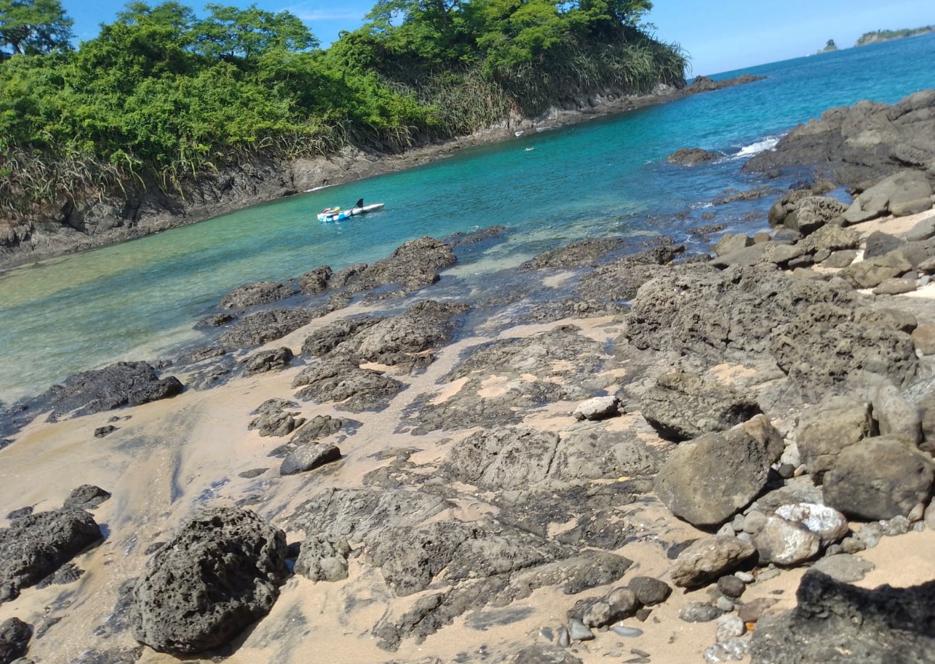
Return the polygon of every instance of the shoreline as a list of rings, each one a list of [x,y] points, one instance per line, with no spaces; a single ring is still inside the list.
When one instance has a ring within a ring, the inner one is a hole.
[[[68,228],[71,232],[40,236],[38,242],[57,245],[50,248],[4,250],[0,244],[0,274],[21,267],[138,239],[176,228],[198,223],[255,206],[309,193],[313,190],[342,185],[423,166],[452,157],[467,149],[505,143],[526,134],[552,131],[600,119],[607,119],[645,108],[674,102],[694,95],[759,81],[764,77],[745,75],[716,81],[703,77],[680,89],[667,87],[666,91],[644,95],[596,95],[576,101],[576,108],[554,108],[538,118],[510,117],[497,124],[469,135],[434,144],[415,147],[401,154],[387,154],[368,152],[349,146],[337,154],[310,159],[302,158],[286,163],[245,164],[222,173],[253,192],[231,200],[216,200],[202,205],[191,204],[179,214],[160,209],[146,215],[143,202],[137,202],[136,212],[140,217],[132,221],[120,219],[113,214],[114,207],[109,205],[104,215],[111,229],[97,235],[86,235],[66,225],[56,231]],[[220,195],[211,186],[200,183],[212,196]],[[165,198],[157,192],[151,192],[152,197]]]

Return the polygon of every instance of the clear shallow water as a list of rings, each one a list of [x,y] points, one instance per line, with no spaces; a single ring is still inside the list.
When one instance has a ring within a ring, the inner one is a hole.
[[[578,126],[474,150],[436,164],[267,204],[147,238],[17,270],[0,276],[0,401],[43,389],[72,373],[123,358],[151,358],[197,336],[191,326],[228,290],[247,281],[292,277],[322,263],[338,267],[381,257],[406,240],[423,235],[442,236],[498,223],[511,227],[510,240],[491,249],[481,263],[459,268],[462,274],[508,265],[564,241],[601,233],[662,233],[682,236],[701,222],[700,208],[728,188],[749,188],[762,183],[739,172],[743,157],[769,144],[765,142],[829,108],[868,98],[888,103],[935,84],[935,35],[762,66],[729,74],[752,73],[768,76],[767,80]],[[329,205],[349,205],[359,197],[388,204],[384,212],[341,224],[318,224],[314,213]],[[664,156],[685,145],[721,150],[727,155],[721,163],[689,170],[665,165]],[[726,208],[715,221],[735,226],[750,222]]]

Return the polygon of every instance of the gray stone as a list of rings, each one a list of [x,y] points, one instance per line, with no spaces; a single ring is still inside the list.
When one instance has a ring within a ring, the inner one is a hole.
[[[671,452],[656,478],[655,491],[660,500],[677,516],[697,526],[716,526],[726,521],[752,501],[765,486],[771,461],[766,445],[740,427],[725,432],[711,433],[681,445]]]
[[[92,510],[110,498],[111,494],[105,490],[94,485],[86,484],[78,487],[72,491],[66,499],[63,506],[66,508],[74,508],[88,510]]]
[[[33,634],[33,628],[16,617],[12,617],[0,623],[0,664],[11,664],[19,658],[26,654],[29,642]]]
[[[687,440],[709,432],[723,431],[748,420],[762,411],[754,399],[730,387],[703,379],[700,375],[677,371],[660,376],[653,387],[644,394],[640,403],[640,411],[644,418],[665,438],[676,441]]]
[[[667,161],[670,163],[683,166],[692,167],[717,160],[723,156],[721,153],[697,148],[682,148],[668,156]]]
[[[616,625],[610,628],[616,634],[625,638],[635,638],[641,636],[644,631],[637,628],[621,625]]]
[[[734,599],[739,598],[746,591],[746,584],[741,579],[734,575],[727,575],[720,578],[717,583],[717,587],[720,592],[727,597]]]
[[[295,564],[295,572],[304,576],[313,581],[327,581],[331,582],[348,578],[348,558],[351,548],[345,538],[338,538],[333,540],[317,536],[307,537],[302,544],[299,555]]]
[[[744,623],[737,615],[729,614],[717,618],[716,638],[718,642],[724,642],[730,639],[740,637],[747,631]]]
[[[615,396],[604,396],[589,399],[579,404],[573,412],[573,416],[579,421],[584,420],[596,421],[605,419],[618,415],[619,401]]]
[[[656,578],[644,576],[637,576],[630,580],[628,584],[628,588],[633,591],[636,597],[643,606],[653,606],[666,601],[671,593],[671,588],[664,582]]]
[[[568,629],[570,637],[573,641],[587,641],[595,639],[593,632],[579,620],[575,619],[571,619],[568,625]]]
[[[916,349],[924,355],[931,355],[935,354],[935,324],[927,323],[919,324],[912,332],[912,339]]]
[[[263,304],[268,304],[289,298],[298,292],[298,288],[292,283],[258,282],[238,287],[226,295],[221,301],[219,306],[223,309],[240,309]]]
[[[885,255],[891,251],[905,247],[907,243],[905,239],[886,233],[877,231],[870,234],[865,241],[864,258],[867,259]]]
[[[341,459],[340,449],[335,445],[320,443],[309,443],[298,447],[289,453],[283,461],[280,468],[280,474],[284,476],[307,472]]]
[[[928,499],[933,480],[933,470],[931,460],[910,446],[906,441],[892,437],[881,437],[864,440],[861,444],[848,447],[842,451],[824,480],[824,496],[827,504],[855,518],[868,520],[887,519],[900,515],[906,516],[917,503]]]
[[[917,287],[917,283],[915,279],[903,278],[891,278],[882,282],[872,290],[875,295],[900,295],[914,291]]]
[[[899,389],[890,383],[883,383],[874,388],[871,395],[871,400],[873,407],[873,416],[877,424],[880,434],[886,436],[897,436],[915,444],[922,442],[922,417],[918,408],[902,395]]]
[[[247,627],[267,614],[278,597],[280,585],[287,577],[285,535],[249,511],[237,508],[213,508],[200,513],[182,527],[173,539],[151,556],[134,590],[130,621],[135,639],[158,651],[181,655],[193,654],[216,648],[230,641]]]
[[[885,281],[899,277],[912,269],[912,263],[901,249],[883,255],[863,260],[854,264],[843,270],[840,274],[856,288],[871,289],[875,288]]]
[[[781,223],[788,228],[799,232],[803,235],[808,235],[818,230],[826,224],[830,223],[841,217],[847,209],[845,205],[833,198],[820,196],[807,196],[797,201],[786,214]]]
[[[778,517],[794,523],[798,523],[819,537],[823,546],[838,542],[849,533],[848,523],[843,514],[828,506],[811,503],[798,503],[780,506],[775,513]]]
[[[286,347],[282,347],[277,349],[262,351],[251,356],[244,363],[247,375],[283,370],[291,364],[293,357],[292,350]]]
[[[807,410],[802,416],[797,435],[797,443],[802,459],[811,474],[820,476],[830,469],[840,452],[849,446],[859,442],[873,433],[875,429],[870,403],[853,397],[832,397],[816,407]]]
[[[678,615],[682,621],[692,623],[710,622],[715,620],[723,614],[722,610],[712,604],[700,602],[692,602],[681,608]]]
[[[728,234],[719,239],[713,248],[715,254],[721,256],[732,253],[753,245],[754,243],[753,239],[746,235],[742,234],[738,234],[734,235]]]
[[[825,260],[821,261],[821,267],[830,268],[842,269],[851,265],[857,257],[858,253],[856,250],[842,250],[832,252]]]
[[[724,537],[704,538],[693,543],[680,554],[671,571],[671,578],[676,586],[690,588],[703,586],[738,568],[755,555],[756,549],[752,544],[746,543],[736,538]]]
[[[827,556],[819,560],[812,569],[824,573],[838,581],[848,583],[852,583],[863,579],[865,575],[875,568],[874,564],[851,554],[842,553],[837,555]]]

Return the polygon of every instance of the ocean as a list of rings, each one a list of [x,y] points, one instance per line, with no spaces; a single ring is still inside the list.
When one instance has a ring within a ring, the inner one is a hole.
[[[830,108],[867,99],[891,103],[913,92],[935,86],[935,34],[724,73],[718,79],[749,73],[765,76],[765,80],[604,119],[471,150],[427,166],[265,204],[142,239],[21,268],[0,275],[0,402],[39,391],[75,372],[98,367],[119,359],[153,359],[200,338],[192,324],[211,311],[224,292],[249,281],[283,279],[327,263],[335,268],[383,257],[404,241],[425,235],[437,237],[493,225],[508,226],[508,238],[454,269],[447,278],[473,280],[480,287],[491,287],[495,273],[562,243],[589,236],[615,234],[637,237],[662,234],[693,242],[692,229],[714,223],[751,232],[765,228],[770,198],[714,207],[710,202],[726,191],[789,185],[740,172],[746,158],[771,146],[788,130]],[[319,224],[315,215],[322,207],[349,206],[359,198],[387,204],[385,211],[339,224]],[[686,145],[716,150],[725,155],[715,163],[687,170],[665,163],[666,155]]]

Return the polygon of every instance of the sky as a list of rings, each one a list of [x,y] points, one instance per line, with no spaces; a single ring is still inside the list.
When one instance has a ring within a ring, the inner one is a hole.
[[[909,28],[935,24],[935,0],[717,0],[655,0],[655,6],[647,19],[655,25],[657,36],[666,41],[679,43],[690,55],[693,75],[712,74],[811,54],[823,47],[828,39],[834,39],[839,47],[851,46],[860,35],[870,30]],[[288,10],[302,18],[325,46],[336,38],[340,32],[358,27],[375,0],[214,0],[221,3],[244,7],[254,4],[273,11]],[[68,14],[74,19],[77,39],[83,40],[95,37],[100,23],[111,21],[124,4],[124,0],[62,0]],[[200,11],[204,0],[181,0]]]

